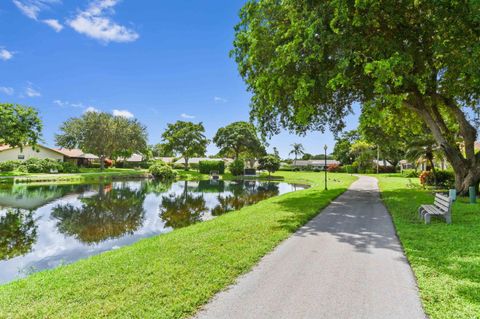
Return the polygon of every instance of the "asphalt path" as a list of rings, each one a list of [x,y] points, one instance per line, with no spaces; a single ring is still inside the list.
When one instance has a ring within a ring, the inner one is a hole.
[[[236,319],[259,318],[263,319],[324,318],[413,319],[426,317],[422,308],[415,279],[395,232],[391,218],[380,198],[376,178],[360,177],[350,188],[327,207],[317,216],[282,243],[271,253],[264,257],[252,271],[239,278],[236,284],[215,296],[195,317],[199,319]]]

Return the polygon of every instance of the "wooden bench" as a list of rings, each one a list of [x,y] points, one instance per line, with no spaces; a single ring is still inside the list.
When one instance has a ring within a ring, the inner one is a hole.
[[[451,223],[452,199],[446,196],[436,192],[434,203],[433,205],[421,205],[418,211],[420,218],[424,219],[426,224],[430,223],[431,216],[440,216],[445,219],[447,224]]]

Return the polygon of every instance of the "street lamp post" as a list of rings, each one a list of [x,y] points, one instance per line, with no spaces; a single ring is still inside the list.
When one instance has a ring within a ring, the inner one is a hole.
[[[328,148],[326,144],[324,147],[325,154],[324,161],[324,166],[325,182],[325,190],[328,190],[327,185],[327,148]]]

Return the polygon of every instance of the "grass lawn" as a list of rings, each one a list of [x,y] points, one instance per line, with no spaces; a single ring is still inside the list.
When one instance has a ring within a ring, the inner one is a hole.
[[[453,223],[449,226],[441,220],[433,220],[430,225],[425,225],[417,217],[417,209],[420,204],[433,202],[432,192],[419,189],[418,179],[380,176],[379,181],[383,199],[393,217],[398,234],[410,263],[416,275],[424,307],[428,315],[433,319],[447,318],[464,319],[480,318],[480,204],[472,205],[467,203],[466,199],[459,199],[454,205],[452,217]]]
[[[238,276],[249,271],[260,259],[294,231],[313,217],[346,189],[356,178],[346,174],[330,174],[329,191],[323,191],[323,173],[280,172],[287,181],[309,183],[313,186],[309,189],[274,197],[207,222],[197,224],[162,235],[142,240],[134,244],[51,270],[36,273],[29,277],[0,287],[0,318],[101,318],[105,317],[124,318],[187,318],[216,293],[233,283]]]
[[[109,168],[102,171],[100,169],[86,168],[81,168],[80,173],[66,174],[61,173],[57,174],[27,173],[15,172],[0,173],[0,183],[27,183],[58,182],[72,181],[77,182],[87,182],[102,179],[110,179],[146,176],[147,170],[126,169],[114,168]]]

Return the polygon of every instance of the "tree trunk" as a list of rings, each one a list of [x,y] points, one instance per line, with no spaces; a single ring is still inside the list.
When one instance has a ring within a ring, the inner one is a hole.
[[[426,103],[422,96],[418,95],[411,99],[411,103],[407,103],[407,106],[416,111],[427,125],[431,132],[435,140],[444,152],[455,173],[455,185],[458,194],[463,195],[467,195],[469,186],[477,186],[480,181],[480,153],[475,154],[474,145],[477,134],[477,130],[470,124],[463,112],[454,100],[442,96],[434,93],[431,98],[436,102]],[[463,139],[465,153],[465,157],[454,139],[455,132],[450,131],[442,117],[439,107],[440,104],[444,106],[451,115],[457,120],[459,127],[459,134]]]
[[[188,163],[189,159],[187,157],[183,158],[185,159],[185,164],[184,162],[185,168],[185,170],[188,171],[189,170]]]
[[[100,156],[100,169],[103,171],[105,167],[105,156]]]

